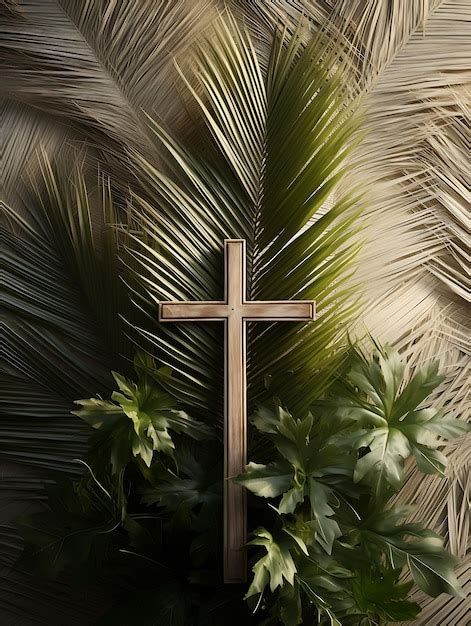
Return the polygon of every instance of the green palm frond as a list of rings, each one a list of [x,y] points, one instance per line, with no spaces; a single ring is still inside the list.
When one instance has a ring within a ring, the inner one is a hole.
[[[125,368],[130,350],[119,316],[125,309],[124,286],[119,279],[116,254],[117,246],[116,232],[109,227],[116,219],[108,186],[101,181],[85,182],[85,168],[81,160],[74,164],[62,153],[62,162],[51,162],[46,154],[63,144],[64,136],[59,133],[43,144],[45,149],[31,162],[31,150],[48,137],[43,123],[34,124],[37,118],[26,108],[19,116],[31,123],[24,125],[25,141],[13,146],[11,151],[24,174],[27,165],[31,174],[19,183],[19,171],[11,170],[10,183],[2,191],[12,206],[2,205],[1,244],[2,286],[0,328],[2,342],[0,393],[0,461],[2,469],[2,524],[0,531],[3,575],[0,608],[2,622],[16,616],[20,623],[61,623],[67,614],[75,624],[92,623],[106,599],[92,591],[92,601],[87,603],[64,582],[36,581],[14,564],[21,552],[22,542],[13,526],[21,510],[34,511],[40,505],[51,473],[78,477],[84,468],[75,461],[85,456],[89,447],[89,431],[81,421],[70,413],[75,399],[101,391],[106,394],[113,385],[110,368]],[[10,480],[7,471],[10,462],[14,464],[14,479]],[[51,597],[54,601],[57,622],[50,615]]]
[[[123,333],[119,316],[125,305],[124,288],[119,278],[116,233],[113,226],[116,220],[109,189],[105,184],[97,185],[92,193],[87,187],[80,163],[71,166],[67,179],[64,175],[69,166],[52,165],[44,153],[38,156],[41,178],[33,178],[27,202],[38,223],[32,225],[11,208],[5,206],[5,215],[10,224],[2,230],[5,254],[4,267],[6,272],[4,308],[34,325],[38,323],[67,337],[86,348],[90,357],[102,362],[104,350],[118,355],[122,350]],[[95,327],[91,335],[83,329],[91,324]],[[104,347],[96,354],[96,347],[101,341]]]
[[[352,291],[341,287],[359,247],[353,243],[356,197],[352,192],[335,198],[329,212],[322,211],[343,174],[342,164],[351,146],[355,127],[352,116],[353,103],[343,89],[341,51],[316,38],[305,48],[298,33],[276,32],[267,73],[262,72],[250,36],[229,16],[219,20],[209,37],[196,46],[191,77],[184,80],[198,103],[208,130],[204,151],[196,153],[154,122],[149,123],[166,150],[169,175],[157,169],[138,153],[133,154],[137,174],[141,177],[146,196],[135,193],[132,213],[154,245],[152,249],[144,241],[135,255],[143,269],[141,274],[149,303],[167,299],[216,299],[222,296],[222,247],[224,237],[243,237],[248,241],[248,296],[252,299],[314,298],[318,302],[319,320],[310,325],[268,325],[256,334],[250,332],[250,399],[263,395],[265,377],[270,375],[276,378],[279,391],[296,407],[305,409],[324,389],[328,379],[314,379],[314,372],[330,363],[334,367],[341,340],[339,328],[351,316]],[[213,395],[220,362],[216,358],[222,336],[212,328],[184,325],[176,330],[168,327],[152,329],[155,342],[162,350],[162,359],[180,372],[186,382],[194,381],[204,394],[194,395],[196,404]]]
[[[51,390],[24,377],[2,374],[0,385],[1,400],[0,405],[0,444],[2,451],[2,459],[18,462],[40,468],[74,474],[82,473],[75,459],[83,457],[88,448],[89,433],[86,428],[81,428],[70,414],[70,402]],[[42,482],[35,487],[40,489]]]
[[[25,183],[22,198],[27,215],[35,214],[34,223],[9,207],[4,207],[5,224],[1,226],[3,283],[2,304],[2,399],[0,429],[3,457],[45,468],[77,472],[76,458],[83,455],[87,444],[87,437],[81,424],[70,413],[75,399],[99,392],[107,393],[113,386],[110,370],[114,368],[125,371],[134,350],[121,316],[129,311],[130,301],[119,276],[117,233],[112,226],[117,220],[108,184],[101,180],[90,190],[87,186],[82,162],[51,163],[44,152],[38,155],[37,168],[41,175]]]

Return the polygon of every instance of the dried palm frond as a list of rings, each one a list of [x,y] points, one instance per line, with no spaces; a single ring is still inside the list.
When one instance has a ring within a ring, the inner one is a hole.
[[[106,2],[65,0],[28,0],[20,3],[21,17],[12,16],[3,18],[0,45],[5,62],[3,73],[7,95],[12,99],[38,108],[80,128],[81,138],[102,151],[101,158],[109,162],[109,167],[120,181],[124,175],[120,165],[125,158],[123,146],[135,146],[157,160],[158,153],[144,123],[143,110],[169,118],[182,116],[174,86],[173,57],[188,47],[196,32],[200,32],[213,16],[211,0],[175,2],[147,0],[133,3],[110,0]]]

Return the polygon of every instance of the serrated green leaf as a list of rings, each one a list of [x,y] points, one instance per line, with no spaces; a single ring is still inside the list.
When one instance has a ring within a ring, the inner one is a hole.
[[[374,487],[376,494],[380,492],[385,483],[391,485],[396,489],[401,486],[404,478],[404,460],[410,455],[410,445],[406,437],[398,429],[386,427],[382,428],[374,428],[367,434],[357,441],[355,445],[357,449],[368,448],[368,452],[358,459],[354,473],[354,482],[365,480]]]
[[[420,444],[416,444],[412,446],[413,453],[418,469],[422,472],[428,474],[436,474],[438,473],[444,475],[444,471],[447,465],[447,459],[440,451]]]
[[[309,495],[312,517],[317,522],[316,536],[318,541],[324,548],[328,554],[331,554],[334,540],[341,535],[341,531],[337,522],[330,517],[334,515],[334,511],[329,504],[329,500],[332,495],[332,490],[327,486],[313,479],[309,479]]]
[[[464,597],[464,593],[454,573],[454,568],[459,560],[444,549],[442,540],[434,536],[430,536],[415,542],[396,543],[395,550],[405,554],[409,568],[416,584],[429,595],[435,597],[443,593]]]
[[[283,585],[284,579],[289,585],[294,585],[294,576],[297,570],[289,549],[289,544],[285,541],[275,541],[270,532],[263,528],[259,528],[254,532],[255,538],[248,545],[264,546],[266,554],[257,561],[252,569],[254,576],[253,580],[246,595],[247,598],[258,593],[262,593],[268,584],[272,592]]]
[[[293,513],[298,505],[304,501],[305,490],[304,485],[300,487],[295,486],[290,489],[284,493],[279,505],[278,510],[280,514],[288,514]]]
[[[424,427],[446,439],[453,439],[461,436],[471,430],[471,424],[461,420],[445,416],[443,411],[437,411],[431,418],[423,423]]]
[[[146,466],[150,468],[155,450],[173,458],[175,445],[172,440],[169,430],[185,434],[197,440],[212,438],[214,435],[209,427],[195,420],[183,411],[176,410],[176,401],[171,395],[161,389],[156,382],[149,383],[147,371],[143,372],[141,367],[137,369],[140,377],[137,384],[114,372],[112,372],[121,392],[112,392],[112,402],[94,398],[75,402],[83,408],[73,412],[96,429],[107,434],[106,447],[110,449],[114,472],[120,471],[130,458],[124,451],[128,445],[133,457],[140,457]]]
[[[400,570],[387,570],[383,568],[376,569],[365,567],[356,571],[356,575],[353,581],[352,589],[357,604],[362,613],[377,615],[386,622],[399,622],[412,620],[416,618],[421,609],[419,605],[406,600],[408,593],[412,587],[412,583],[406,583],[402,584],[397,582],[400,574]]]
[[[462,596],[463,592],[454,573],[454,568],[459,561],[443,547],[443,539],[435,533],[418,525],[406,524],[396,526],[387,521],[389,512],[384,512],[380,517],[384,522],[370,524],[370,529],[362,531],[366,540],[378,546],[387,556],[393,568],[401,567],[407,565],[417,585],[429,595],[436,596],[443,592],[451,595]],[[416,539],[408,541],[403,538],[408,535],[412,536]]]
[[[336,407],[336,413],[342,421],[351,420],[351,424],[358,423],[364,430],[351,427],[335,437],[337,443],[350,444],[358,453],[354,474],[355,482],[365,481],[374,489],[376,494],[387,494],[391,489],[396,491],[401,487],[404,477],[404,461],[413,453],[420,471],[427,473],[442,473],[446,463],[444,456],[436,450],[436,434],[446,437],[457,437],[469,428],[463,424],[445,416],[444,411],[418,407],[443,378],[438,375],[438,363],[432,363],[420,368],[405,385],[401,378],[404,374],[404,362],[397,352],[388,347],[378,347],[378,351],[369,360],[356,349],[352,358],[352,365],[346,376],[346,383],[337,390],[337,395],[329,405]]]
[[[260,497],[269,498],[273,498],[280,495],[288,490],[293,481],[293,472],[289,465],[278,463],[273,463],[269,465],[264,465],[251,462],[246,467],[245,473],[240,475],[234,479],[238,484],[242,485]]]

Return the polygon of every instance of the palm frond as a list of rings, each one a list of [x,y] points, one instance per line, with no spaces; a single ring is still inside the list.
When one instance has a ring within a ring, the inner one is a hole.
[[[173,78],[170,74],[172,59],[169,53],[178,54],[211,16],[210,2],[184,2],[172,3],[149,0],[137,3],[122,3],[118,1],[77,3],[72,0],[28,0],[21,3],[21,19],[16,15],[3,20],[2,47],[8,68],[5,75],[10,96],[76,122],[86,134],[112,157],[122,152],[122,144],[136,145],[156,157],[155,149],[142,121],[141,108],[170,113],[178,99],[172,86]],[[118,167],[116,158],[112,163]]]
[[[385,68],[394,58],[415,32],[423,32],[430,16],[440,4],[440,0],[413,0],[407,4],[407,8],[400,3],[382,3],[375,0],[352,0],[348,2],[331,2],[327,0],[287,0],[281,4],[264,0],[248,5],[242,0],[232,0],[231,5],[238,9],[248,23],[251,29],[264,44],[270,32],[280,23],[285,24],[290,31],[294,31],[301,18],[305,19],[305,23],[314,33],[321,28],[336,38],[343,38],[351,44],[352,59],[359,86],[364,89],[374,83]]]
[[[470,111],[465,109],[466,97],[466,89],[460,88],[451,96],[456,98],[453,108],[453,114],[442,120],[442,110],[437,110],[436,114],[437,122],[431,124],[429,134],[424,141],[421,152],[418,156],[422,161],[430,165],[430,179],[426,185],[430,196],[435,198],[434,216],[438,224],[438,235],[444,246],[443,252],[429,261],[428,268],[441,282],[445,293],[452,292],[452,298],[465,303],[471,300],[470,262],[468,241],[470,228],[470,221],[467,209],[470,198],[466,174],[468,167],[466,146],[469,142],[469,132],[467,125]]]
[[[83,457],[87,450],[89,434],[70,413],[70,401],[44,386],[20,376],[2,374],[0,389],[2,396],[0,404],[0,442],[2,450],[2,459],[41,468],[73,474],[81,474],[81,469],[74,460]]]
[[[37,223],[33,225],[9,207],[4,207],[11,227],[3,229],[2,237],[5,242],[6,298],[2,306],[16,314],[57,329],[85,346],[88,339],[96,346],[98,335],[110,353],[119,354],[124,333],[118,331],[121,322],[119,316],[125,305],[124,290],[118,275],[116,234],[112,226],[117,220],[107,183],[98,181],[93,191],[88,190],[80,161],[73,164],[65,163],[61,166],[49,160],[43,150],[38,159],[40,176],[30,179],[29,197],[24,196]],[[84,331],[84,325],[90,324],[90,313],[95,326],[94,341]],[[72,170],[67,178],[63,175],[69,166]],[[29,248],[25,249],[24,241],[29,241]],[[96,356],[103,355],[103,348]]]
[[[0,332],[2,338],[0,424],[2,479],[2,523],[0,534],[3,554],[0,609],[2,622],[16,616],[21,623],[62,623],[66,613],[78,624],[92,623],[106,601],[98,591],[97,600],[83,606],[82,596],[74,592],[66,582],[38,582],[13,565],[21,550],[21,540],[12,525],[24,506],[36,506],[44,496],[43,489],[52,473],[77,477],[83,470],[75,460],[84,456],[88,448],[89,433],[83,423],[70,413],[75,398],[109,390],[113,385],[109,369],[126,363],[126,338],[119,318],[124,288],[118,277],[116,233],[109,228],[116,220],[108,186],[97,180],[92,189],[86,184],[81,160],[73,164],[64,156],[61,164],[49,160],[46,152],[62,142],[63,135],[45,144],[38,158],[31,159],[31,150],[39,147],[47,133],[41,121],[35,126],[36,117],[26,110],[25,142],[12,147],[11,155],[31,174],[18,185],[18,173],[11,169],[11,181],[17,180],[19,195],[14,195],[15,184],[6,187],[5,194],[15,208],[5,205],[0,235],[2,244],[1,261],[3,275]],[[10,478],[7,469],[14,462],[14,476]],[[51,597],[57,607],[51,617]],[[19,117],[25,118],[25,112],[19,108]]]
[[[420,270],[429,259],[431,268],[450,266],[450,256],[456,259],[457,237],[460,231],[453,226],[463,213],[466,200],[461,180],[466,176],[462,158],[461,137],[463,112],[456,94],[462,92],[470,78],[466,39],[470,16],[460,3],[446,3],[428,19],[425,39],[419,32],[412,37],[405,48],[380,78],[364,103],[368,110],[368,135],[360,151],[368,157],[368,163],[361,175],[375,191],[374,204],[375,221],[379,224],[391,214],[391,206],[404,214],[395,218],[399,227],[410,232],[404,232],[405,239],[389,227],[383,235],[383,244],[397,259],[406,258],[409,265],[415,257],[415,268]],[[443,212],[448,207],[455,208],[455,215],[449,229],[443,227]],[[448,139],[449,157],[439,147],[447,138],[455,127],[452,150]],[[446,70],[456,48],[457,41],[461,41],[460,54],[453,63],[453,74]],[[461,287],[456,284],[456,272],[451,281],[456,291],[467,290],[463,271]],[[371,239],[376,251],[379,235],[374,226]],[[380,265],[368,261],[370,270]],[[411,272],[406,263],[401,263],[407,272]],[[394,241],[401,243],[394,252]],[[430,145],[435,145],[439,150],[432,150]],[[458,252],[458,258],[462,261],[463,255]],[[389,271],[385,263],[380,264]]]
[[[134,350],[120,316],[125,313],[128,300],[119,275],[116,232],[111,226],[116,220],[109,188],[103,181],[98,181],[93,192],[86,185],[81,160],[72,165],[66,160],[60,165],[49,160],[43,150],[36,162],[41,178],[32,176],[22,195],[28,216],[36,215],[32,223],[9,207],[5,207],[6,224],[1,227],[2,249],[2,269],[4,273],[1,319],[3,345],[2,362],[3,378],[0,432],[2,457],[41,467],[75,473],[79,470],[73,460],[83,455],[88,441],[82,423],[70,414],[74,399],[108,391],[113,385],[110,369],[126,371]]]
[[[249,264],[248,291],[251,299],[316,298],[321,315],[313,325],[273,330],[272,324],[256,335],[249,332],[251,350],[249,376],[252,399],[263,393],[265,376],[275,376],[282,395],[303,411],[324,388],[326,379],[313,384],[313,372],[328,364],[340,347],[339,323],[348,319],[350,290],[342,291],[342,279],[348,272],[357,247],[348,247],[353,231],[355,196],[343,194],[324,216],[321,211],[342,176],[341,164],[347,154],[353,134],[352,105],[342,88],[342,64],[338,61],[340,50],[322,47],[325,42],[316,40],[304,48],[299,34],[278,33],[273,41],[270,65],[264,77],[249,35],[229,16],[219,20],[213,32],[197,46],[192,71],[205,96],[201,96],[187,79],[187,85],[199,104],[212,139],[207,141],[207,160],[172,138],[162,127],[152,122],[152,128],[168,152],[167,166],[171,168],[171,177],[153,167],[144,157],[134,154],[137,169],[144,178],[146,199],[135,194],[134,216],[155,244],[152,249],[144,243],[136,256],[152,279],[146,282],[149,301],[167,299],[214,299],[222,296],[222,244],[225,237],[247,238]],[[188,382],[198,380],[199,388],[213,390],[214,381],[221,380],[208,361],[208,354],[214,359],[220,337],[214,330],[189,326],[176,330],[167,328],[153,331],[156,343],[167,352],[161,357],[180,372]],[[185,365],[176,358],[185,353]],[[313,220],[319,210],[321,218]]]
[[[73,138],[73,132],[58,121],[54,116],[38,111],[31,107],[5,98],[1,103],[3,147],[0,162],[2,174],[0,186],[0,199],[25,217],[28,212],[24,202],[23,194],[25,183],[23,178],[26,167],[31,165],[36,150],[41,146],[46,154],[51,155],[63,148],[66,135]],[[29,215],[30,219],[34,220],[34,216]],[[7,217],[2,214],[0,219]]]

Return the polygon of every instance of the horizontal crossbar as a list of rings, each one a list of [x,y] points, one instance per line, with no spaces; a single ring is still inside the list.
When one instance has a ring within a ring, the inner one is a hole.
[[[307,321],[315,318],[315,303],[311,301],[251,301],[232,306],[224,302],[212,301],[193,302],[164,302],[159,305],[159,320],[163,322],[168,321],[217,321],[226,319],[230,317],[238,317],[247,321]]]

